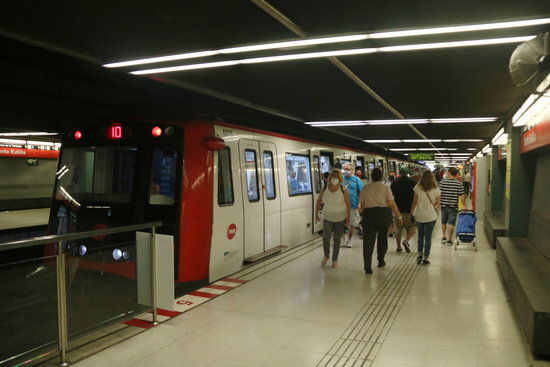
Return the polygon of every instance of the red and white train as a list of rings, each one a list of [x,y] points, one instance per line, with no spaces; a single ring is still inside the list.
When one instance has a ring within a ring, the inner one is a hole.
[[[245,263],[280,250],[285,246],[294,247],[316,238],[322,226],[314,221],[314,207],[321,185],[321,174],[337,163],[363,167],[365,171],[379,165],[388,176],[400,164],[413,164],[385,156],[238,126],[225,123],[194,120],[182,122],[125,121],[80,127],[66,133],[63,139],[56,185],[56,198],[51,217],[50,228],[56,228],[58,233],[81,231],[161,220],[164,224],[157,232],[174,236],[174,246],[176,293],[182,293],[239,271]],[[89,243],[74,250],[80,257],[81,265],[95,263],[103,271],[135,277],[135,265],[131,251],[100,251],[104,259],[89,257],[93,243]],[[95,238],[96,245],[105,248],[104,238]]]

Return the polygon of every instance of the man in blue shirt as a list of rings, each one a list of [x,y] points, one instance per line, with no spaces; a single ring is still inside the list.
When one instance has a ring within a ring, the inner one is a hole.
[[[352,247],[351,243],[351,239],[353,235],[355,227],[359,225],[361,218],[358,211],[359,200],[359,196],[363,188],[363,185],[361,181],[358,177],[354,175],[354,171],[350,164],[345,164],[343,168],[344,170],[344,184],[347,185],[347,189],[349,193],[350,201],[351,205],[350,222],[348,233],[348,237],[343,246],[344,247]]]

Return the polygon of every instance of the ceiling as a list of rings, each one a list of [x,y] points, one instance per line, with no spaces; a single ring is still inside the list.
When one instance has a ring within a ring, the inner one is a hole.
[[[181,118],[186,115],[220,119],[379,152],[389,149],[413,148],[434,149],[456,148],[455,152],[475,153],[487,143],[524,100],[527,91],[514,85],[507,70],[510,56],[518,43],[396,52],[381,52],[356,55],[240,65],[138,76],[128,71],[168,66],[300,53],[534,35],[550,30],[548,25],[441,35],[364,40],[346,43],[221,55],[159,64],[112,69],[101,67],[105,63],[254,44],[349,34],[369,34],[388,31],[544,18],[550,16],[550,2],[546,0],[502,0],[498,2],[433,0],[417,1],[318,0],[314,1],[278,0],[126,1],[56,1],[42,2],[22,0],[0,3],[0,53],[4,76],[0,82],[1,97],[0,130],[35,129],[61,130],[80,122],[112,117]],[[494,122],[371,125],[317,128],[303,124],[310,121],[498,117]],[[430,142],[366,144],[362,140],[425,139],[481,139],[475,142]]]

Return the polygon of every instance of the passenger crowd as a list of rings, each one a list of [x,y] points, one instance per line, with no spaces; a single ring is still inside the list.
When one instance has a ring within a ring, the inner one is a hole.
[[[372,273],[372,259],[376,243],[377,266],[381,268],[385,266],[385,256],[388,250],[388,237],[395,237],[398,252],[405,250],[408,254],[411,250],[410,239],[418,232],[417,264],[424,265],[430,264],[431,241],[436,221],[440,216],[442,233],[441,242],[449,246],[453,244],[453,236],[459,210],[467,208],[465,198],[470,194],[471,176],[469,171],[465,170],[462,178],[457,168],[437,169],[433,172],[427,169],[422,172],[416,170],[413,176],[409,176],[409,169],[404,166],[399,168],[397,178],[391,174],[388,184],[383,182],[383,171],[379,168],[375,168],[371,171],[369,183],[364,177],[361,167],[352,168],[351,164],[345,164],[342,169],[335,167],[325,176],[325,182],[316,203],[316,221],[323,219],[323,243],[324,257],[320,265],[324,265],[329,261],[332,239],[332,267],[337,268],[340,246],[350,247],[353,234],[357,231],[363,240],[363,251],[364,271],[368,274]],[[347,235],[342,239],[347,227]]]

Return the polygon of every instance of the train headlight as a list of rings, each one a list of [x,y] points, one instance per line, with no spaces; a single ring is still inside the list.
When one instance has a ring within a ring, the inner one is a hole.
[[[119,249],[114,249],[112,255],[114,260],[118,260],[122,258],[123,254],[121,250]]]
[[[125,250],[123,251],[122,252],[122,257],[126,260],[127,260],[130,258],[130,254],[129,251]]]
[[[80,245],[79,248],[78,252],[80,256],[84,256],[87,252],[87,247],[84,245]]]

